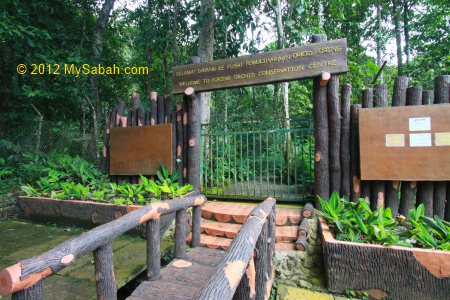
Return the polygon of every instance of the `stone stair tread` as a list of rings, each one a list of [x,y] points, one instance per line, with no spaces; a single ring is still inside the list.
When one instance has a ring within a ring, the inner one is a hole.
[[[247,219],[248,215],[255,206],[255,205],[233,203],[217,202],[213,201],[211,202],[207,202],[202,208],[202,218],[214,220],[225,223],[236,223],[243,224]],[[276,223],[278,226],[287,225],[298,225],[301,220],[301,208],[281,208],[277,207],[276,212]]]

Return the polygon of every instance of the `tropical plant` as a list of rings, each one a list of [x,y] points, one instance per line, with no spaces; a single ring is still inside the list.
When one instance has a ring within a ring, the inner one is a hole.
[[[404,220],[404,218],[393,218],[390,208],[377,208],[373,212],[363,198],[356,202],[351,202],[344,198],[340,198],[336,192],[331,195],[328,202],[319,197],[319,201],[322,207],[318,213],[328,221],[337,239],[355,242],[375,243],[385,245],[395,245],[407,247],[419,246],[425,248],[450,250],[450,223],[440,219],[437,215],[432,218],[424,217],[424,205],[420,204],[417,208],[409,211],[409,221]]]

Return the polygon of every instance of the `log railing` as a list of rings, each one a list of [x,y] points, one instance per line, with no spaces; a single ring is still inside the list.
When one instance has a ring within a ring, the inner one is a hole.
[[[198,299],[202,300],[213,299],[217,300],[244,299],[267,299],[271,289],[271,282],[273,278],[273,271],[272,260],[275,250],[275,209],[276,199],[268,198],[263,202],[252,210],[247,219],[234,239],[220,264],[215,272],[200,293]]]
[[[151,204],[129,213],[113,221],[97,227],[77,237],[62,243],[50,250],[38,256],[18,262],[18,263],[0,271],[0,295],[5,296],[12,294],[12,299],[44,299],[43,292],[43,279],[60,271],[80,257],[90,252],[94,252],[95,273],[97,298],[108,300],[117,298],[116,286],[113,272],[112,245],[114,239],[135,227],[142,224],[147,224],[147,275],[150,280],[160,280],[160,234],[159,225],[161,216],[176,212],[176,238],[175,242],[176,252],[176,258],[186,258],[185,247],[188,225],[186,209],[193,206],[192,247],[199,246],[201,205],[207,201],[205,196],[197,194],[186,196],[172,200]]]

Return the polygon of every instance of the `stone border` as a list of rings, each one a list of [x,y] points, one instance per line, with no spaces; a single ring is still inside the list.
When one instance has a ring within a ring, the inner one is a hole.
[[[446,251],[371,244],[366,244],[341,241],[334,239],[324,218],[320,217],[320,225],[322,233],[325,266],[329,290],[341,293],[347,290],[363,290],[369,293],[373,298],[381,298],[389,295],[395,299],[448,299],[450,288],[450,251]]]

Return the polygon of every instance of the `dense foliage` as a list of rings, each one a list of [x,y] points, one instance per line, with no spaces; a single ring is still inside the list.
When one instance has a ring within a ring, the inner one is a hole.
[[[432,218],[424,216],[424,205],[420,204],[417,208],[409,211],[408,221],[402,216],[393,217],[390,208],[383,208],[381,207],[373,212],[363,198],[356,203],[351,202],[344,198],[340,198],[337,193],[333,193],[328,202],[318,197],[322,208],[318,213],[328,221],[336,239],[346,241],[387,245],[395,245],[409,247],[414,246],[433,249],[450,250],[450,222],[442,220],[436,215]]]
[[[21,164],[21,171],[27,171],[31,178],[40,176],[35,183],[31,183],[21,186],[22,191],[28,196],[37,196],[48,197],[61,200],[66,199],[89,200],[127,205],[134,204],[142,205],[168,199],[172,199],[183,195],[192,190],[192,186],[188,184],[180,187],[178,182],[179,174],[175,171],[170,175],[165,165],[157,173],[157,181],[148,179],[144,176],[140,176],[141,184],[134,184],[124,183],[119,184],[111,182],[95,165],[78,157],[73,157],[66,155],[55,155],[51,159],[47,159],[27,154],[30,159],[28,163]],[[8,172],[8,169],[0,169],[0,172]]]

